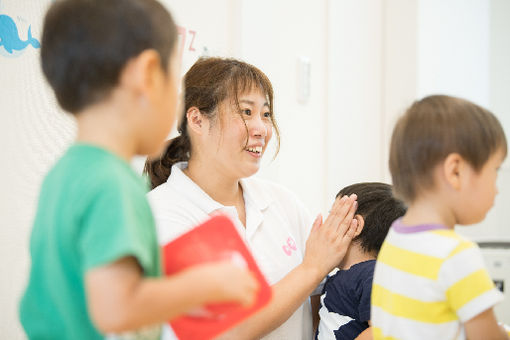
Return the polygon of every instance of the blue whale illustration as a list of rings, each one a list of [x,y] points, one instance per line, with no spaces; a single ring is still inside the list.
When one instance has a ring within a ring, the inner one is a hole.
[[[32,37],[31,32],[31,26],[29,26],[28,32],[28,36],[26,41],[22,41],[19,36],[17,27],[13,19],[6,15],[0,15],[0,46],[3,46],[8,53],[12,54],[13,50],[19,51],[24,49],[30,44],[35,48],[39,48],[40,44],[38,40]]]

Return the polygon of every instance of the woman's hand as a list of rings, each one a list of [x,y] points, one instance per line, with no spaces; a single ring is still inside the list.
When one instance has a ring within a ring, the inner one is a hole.
[[[326,275],[342,260],[355,233],[357,226],[357,221],[353,219],[356,208],[356,194],[349,197],[344,197],[336,200],[325,222],[323,224],[320,215],[315,221],[307,241],[304,259],[302,263],[291,271],[277,283],[272,286],[273,295],[269,304],[260,311],[242,323],[220,336],[221,340],[254,339],[259,339],[278,327],[286,321],[303,303]]]
[[[316,219],[306,243],[306,247],[303,264],[308,270],[317,272],[321,279],[327,275],[333,268],[339,264],[344,257],[357,228],[357,220],[353,218],[357,208],[357,195],[353,194],[349,197],[345,196],[336,199],[329,214],[323,224],[321,214]]]

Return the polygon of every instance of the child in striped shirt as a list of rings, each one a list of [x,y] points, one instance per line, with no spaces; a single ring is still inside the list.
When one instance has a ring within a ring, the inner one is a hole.
[[[502,300],[502,295],[495,287],[485,267],[477,245],[455,233],[453,226],[473,224],[481,221],[492,206],[497,193],[496,182],[498,170],[507,153],[507,142],[502,126],[494,115],[485,109],[465,100],[446,96],[430,96],[414,103],[397,123],[392,136],[389,162],[395,194],[409,206],[406,214],[392,225],[378,256],[373,280],[371,317],[374,339],[509,339],[504,330],[498,326],[493,310],[494,305]]]

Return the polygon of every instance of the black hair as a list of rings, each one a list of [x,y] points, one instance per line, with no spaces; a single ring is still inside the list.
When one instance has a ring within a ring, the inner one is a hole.
[[[344,188],[337,194],[337,197],[346,195],[357,194],[358,207],[356,213],[362,216],[364,220],[364,226],[362,232],[352,240],[358,242],[362,248],[364,252],[377,255],[379,251],[392,223],[397,219],[405,214],[407,208],[403,202],[394,197],[391,185],[377,182],[365,182],[351,185]]]
[[[129,60],[137,56],[145,50],[154,49],[159,53],[162,68],[166,73],[169,60],[177,41],[177,29],[169,12],[157,0],[60,0],[53,3],[45,15],[41,45],[41,60],[43,72],[54,91],[61,107],[68,112],[76,113],[88,106],[104,99],[118,83],[121,72]]]

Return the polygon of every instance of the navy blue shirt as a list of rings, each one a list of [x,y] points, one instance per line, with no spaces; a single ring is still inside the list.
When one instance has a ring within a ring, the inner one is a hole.
[[[333,275],[328,278],[325,284],[321,298],[321,304],[319,312],[320,320],[316,335],[316,339],[330,339],[333,334],[336,339],[354,339],[363,331],[369,327],[368,321],[370,320],[370,302],[373,277],[376,260],[370,260],[353,265],[347,270],[339,270]]]

